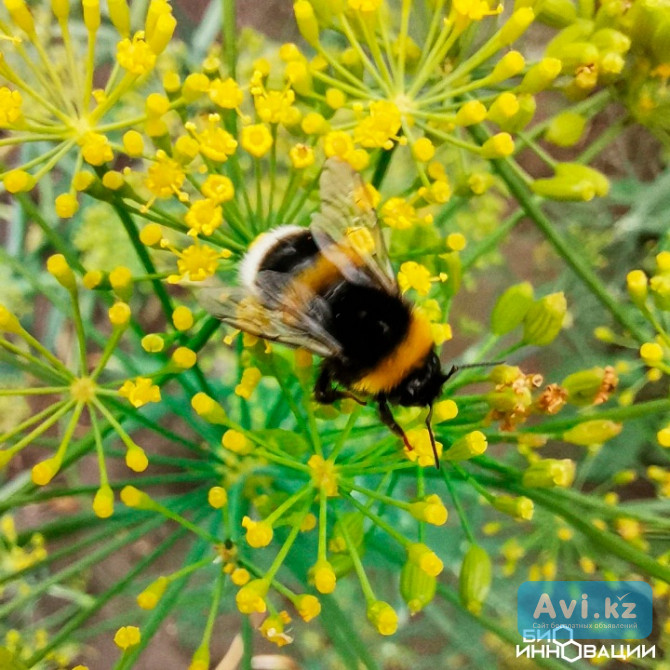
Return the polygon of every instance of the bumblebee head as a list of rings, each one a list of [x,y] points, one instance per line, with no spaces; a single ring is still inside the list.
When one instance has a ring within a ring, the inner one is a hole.
[[[438,357],[435,351],[431,351],[420,366],[414,369],[388,396],[390,402],[403,406],[427,406],[432,404],[440,394],[442,387],[448,376],[443,371]]]

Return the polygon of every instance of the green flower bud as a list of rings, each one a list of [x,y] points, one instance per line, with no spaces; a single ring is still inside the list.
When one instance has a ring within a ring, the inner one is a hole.
[[[566,111],[554,117],[544,135],[544,139],[560,147],[567,147],[575,144],[582,138],[586,125],[586,118],[583,116],[574,112]]]
[[[533,302],[533,286],[528,282],[524,282],[510,287],[499,297],[493,309],[491,316],[491,332],[497,335],[504,335],[513,330],[523,322],[525,316]]]
[[[435,494],[431,494],[422,499],[416,501],[410,504],[410,514],[416,519],[433,525],[440,526],[447,522],[448,515],[448,511],[439,497]]]
[[[560,385],[568,392],[568,402],[578,406],[585,406],[605,402],[618,383],[618,378],[613,368],[609,366],[606,368],[596,367],[574,373],[566,377]]]
[[[383,601],[374,601],[368,605],[367,616],[370,621],[381,635],[391,635],[396,632],[398,624],[398,619],[397,614],[393,608],[387,603]]]
[[[532,396],[529,388],[523,388],[518,390],[511,388],[506,388],[500,391],[493,391],[486,394],[485,397],[487,402],[492,409],[505,413],[515,411],[520,413],[531,405],[532,401]]]
[[[518,366],[514,366],[502,364],[493,367],[489,375],[489,380],[498,385],[510,385],[520,377],[524,375]]]
[[[542,459],[532,463],[524,472],[522,479],[523,486],[531,488],[547,488],[557,486],[564,487],[568,487],[573,483],[575,472],[575,462],[569,459]]]
[[[481,431],[473,431],[455,441],[453,445],[443,454],[443,459],[455,461],[466,460],[482,454],[486,451],[488,445],[486,437]]]
[[[502,124],[501,128],[506,131],[512,133],[517,133],[523,130],[533,118],[536,111],[537,105],[536,101],[533,95],[529,93],[519,93],[517,97],[519,107],[517,113]]]
[[[576,180],[589,180],[594,186],[596,195],[603,197],[609,193],[609,180],[600,172],[594,168],[576,163],[558,163],[555,169],[557,177],[562,178],[572,178]]]
[[[462,274],[462,263],[459,252],[453,252],[445,253],[440,256],[445,262],[446,267],[447,279],[444,283],[446,286],[450,294],[454,294],[458,292],[461,284]]]
[[[502,495],[497,497],[493,500],[492,504],[495,509],[509,515],[518,520],[524,520],[528,521],[532,519],[534,512],[534,504],[532,500],[524,496],[512,496]]]
[[[293,5],[297,26],[302,36],[309,45],[315,47],[319,44],[319,26],[312,6],[308,0],[297,0]]]
[[[539,21],[555,28],[561,28],[572,24],[576,19],[577,13],[575,4],[570,0],[542,0],[537,3],[539,11],[538,20]]]
[[[490,589],[492,578],[492,564],[487,552],[480,546],[472,544],[466,554],[461,569],[459,579],[459,592],[461,603],[471,612],[475,614],[479,613]]]
[[[623,55],[629,51],[631,44],[630,38],[620,31],[610,28],[603,28],[598,30],[591,36],[591,40],[598,49],[605,52],[609,51],[613,51]]]
[[[663,311],[670,311],[670,275],[666,274],[660,274],[652,277],[649,284],[651,291],[652,297],[657,308]]]
[[[519,92],[534,94],[542,91],[549,87],[562,71],[562,62],[557,58],[546,57],[536,64],[531,67],[527,72],[518,88]]]
[[[364,536],[364,516],[359,512],[348,512],[339,517],[333,527],[331,538],[329,542],[329,550],[334,553],[340,553],[347,552],[347,545],[343,528],[345,529],[348,536],[355,548],[359,548],[363,544]]]
[[[563,71],[567,70],[564,55],[564,50],[575,43],[588,44],[587,40],[592,36],[594,24],[589,20],[579,19],[571,25],[565,28],[561,31],[550,41],[545,50],[545,57],[551,57],[559,59],[563,62]]]
[[[533,192],[543,197],[559,201],[591,201],[595,196],[595,186],[589,181],[584,180],[576,181],[572,179],[553,177],[554,178],[539,179],[534,181],[531,185]]]
[[[195,412],[206,421],[213,424],[225,425],[229,425],[229,420],[223,407],[211,397],[202,392],[198,392],[191,400],[191,405]]]
[[[624,424],[602,419],[597,419],[583,422],[563,433],[563,440],[570,443],[582,446],[588,446],[597,444],[601,444],[619,434]]]
[[[498,43],[502,46],[508,45],[515,41],[526,31],[533,21],[535,17],[534,11],[529,7],[525,7],[515,10],[510,17],[501,28],[498,33],[497,38]]]
[[[442,571],[444,567],[443,563],[435,553],[426,545],[422,543],[413,543],[407,548],[408,556],[408,561],[414,562],[420,569],[430,576],[437,577]]]
[[[354,568],[354,563],[350,553],[346,552],[344,553],[337,553],[330,555],[329,560],[330,565],[338,580],[341,578],[352,572]],[[365,552],[359,551],[360,556]]]
[[[560,331],[567,312],[567,305],[565,297],[561,291],[544,297],[534,302],[530,307],[524,318],[524,330],[523,341],[527,344],[542,346],[548,345],[556,338]]]
[[[437,581],[436,577],[430,576],[424,571],[412,560],[408,560],[404,565],[401,571],[400,580],[400,591],[404,601],[405,601],[412,616],[420,611],[433,600],[435,594]]]
[[[525,64],[525,60],[522,54],[517,51],[510,51],[503,56],[494,67],[493,72],[487,77],[488,83],[498,83],[506,80],[519,74],[523,71]]]
[[[0,304],[0,332],[7,332],[17,334],[21,332],[22,328],[17,317],[4,306]]]

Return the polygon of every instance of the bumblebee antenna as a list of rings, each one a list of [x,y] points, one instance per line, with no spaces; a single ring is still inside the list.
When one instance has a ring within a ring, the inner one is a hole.
[[[431,422],[433,411],[433,406],[431,403],[428,407],[429,410],[425,422],[429,435],[434,456],[436,469],[440,470],[440,463],[435,439],[433,431],[431,426]]]
[[[449,370],[444,377],[444,381],[446,381],[456,374],[459,370],[467,369],[483,367],[491,367],[504,364],[504,361],[495,361],[493,362],[484,362],[468,364],[454,365]]]

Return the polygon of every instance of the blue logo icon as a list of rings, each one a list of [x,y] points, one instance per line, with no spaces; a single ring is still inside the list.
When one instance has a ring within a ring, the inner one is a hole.
[[[649,584],[641,581],[544,581],[540,582],[524,582],[518,589],[518,632],[526,639],[645,639],[652,631],[652,590]]]

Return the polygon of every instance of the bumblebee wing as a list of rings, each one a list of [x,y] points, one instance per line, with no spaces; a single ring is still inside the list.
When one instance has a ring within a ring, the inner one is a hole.
[[[275,307],[267,306],[245,288],[241,287],[215,286],[211,285],[197,289],[197,298],[201,305],[214,316],[226,323],[245,332],[267,340],[279,342],[291,347],[302,347],[322,357],[330,357],[338,354],[341,348],[338,342],[328,334],[313,313],[306,313],[300,306],[304,296],[291,296]]]
[[[347,280],[357,283],[372,283],[392,294],[398,294],[398,288],[370,192],[360,177],[348,163],[336,158],[331,158],[326,161],[320,180],[321,210],[312,217],[310,229],[322,253],[338,266]]]

